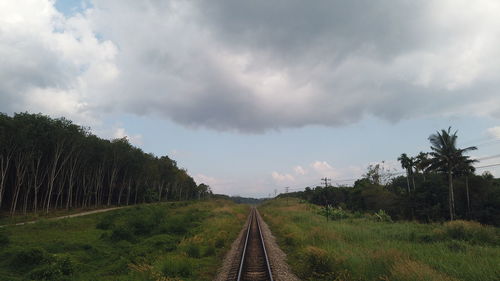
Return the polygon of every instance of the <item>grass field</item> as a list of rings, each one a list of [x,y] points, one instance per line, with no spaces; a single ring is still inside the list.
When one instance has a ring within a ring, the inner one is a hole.
[[[500,280],[500,263],[499,230],[492,227],[486,227],[473,222],[456,221],[452,223],[438,224],[423,224],[411,222],[400,222],[380,221],[380,217],[367,215],[346,213],[337,220],[327,222],[325,217],[321,215],[319,207],[292,199],[281,199],[265,202],[259,209],[265,221],[269,224],[281,247],[288,255],[288,261],[295,273],[304,280],[440,280],[456,280],[487,281]]]
[[[211,201],[168,203],[138,206],[80,217],[55,221],[41,221],[34,224],[19,226],[10,226],[0,230],[0,280],[163,280],[212,280],[215,275],[225,253],[239,232],[247,216],[248,206],[235,204],[224,200]]]

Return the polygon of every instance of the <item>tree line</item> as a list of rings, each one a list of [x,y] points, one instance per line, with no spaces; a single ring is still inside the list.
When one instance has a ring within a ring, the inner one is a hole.
[[[460,219],[467,219],[476,220],[487,224],[500,225],[500,179],[495,178],[488,172],[478,175],[473,165],[476,161],[465,154],[477,147],[457,148],[457,132],[452,132],[449,128],[433,134],[429,138],[431,151],[426,153],[422,152],[412,158],[404,153],[397,159],[405,171],[405,175],[396,176],[378,164],[369,166],[365,175],[351,186],[326,186],[306,187],[305,191],[294,192],[287,195],[298,197],[323,206],[334,206],[346,208],[356,211],[373,211],[384,210],[396,219],[413,219],[427,222]]]
[[[178,167],[175,161],[166,156],[157,157],[131,145],[126,138],[110,140],[100,138],[90,132],[89,128],[80,126],[65,118],[53,118],[41,114],[19,113],[9,116],[0,112],[0,210],[9,212],[12,216],[18,212],[48,212],[55,208],[95,208],[103,206],[124,205],[171,200],[186,200],[205,197],[211,194],[210,187],[204,184],[197,185],[187,171]]]

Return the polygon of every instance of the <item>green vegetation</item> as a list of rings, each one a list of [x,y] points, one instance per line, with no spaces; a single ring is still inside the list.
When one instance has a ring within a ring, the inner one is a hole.
[[[3,217],[9,216],[14,217],[20,213],[24,214],[22,220],[28,220],[42,212],[48,214],[55,209],[63,209],[67,210],[97,208],[104,206],[121,205],[178,200],[198,199],[208,197],[211,193],[209,186],[202,184],[197,185],[187,171],[178,167],[175,161],[166,156],[159,157],[145,153],[139,148],[132,146],[126,138],[110,140],[102,139],[90,133],[89,129],[75,124],[64,118],[55,119],[39,114],[18,113],[11,117],[0,113],[0,224]],[[19,220],[15,218],[11,220],[3,219],[7,224]]]
[[[494,178],[490,173],[485,172],[481,175],[474,174],[476,169],[472,164],[478,162],[463,154],[477,148],[471,147],[461,149],[456,147],[457,135],[448,129],[429,136],[431,152],[427,153],[422,152],[413,158],[404,153],[397,160],[401,162],[401,167],[405,169],[406,177],[385,168],[383,164],[370,165],[365,175],[354,183],[353,187],[343,186],[307,187],[302,191],[287,194],[327,208],[338,207],[360,212],[375,212],[382,210],[396,220],[417,220],[423,222],[436,222],[457,219],[475,220],[485,224],[500,226],[500,179]]]
[[[457,220],[440,224],[424,224],[412,222],[391,222],[390,217],[384,212],[362,214],[358,212],[354,213],[338,208],[328,211],[333,214],[327,222],[325,218],[325,209],[298,199],[289,198],[269,201],[263,204],[259,209],[265,221],[269,224],[281,247],[288,254],[288,261],[294,272],[304,280],[437,280],[459,280],[482,281],[498,280],[500,259],[500,232],[498,228],[482,225],[478,223]]]
[[[190,280],[212,280],[228,248],[239,232],[247,216],[248,206],[235,204],[226,200],[211,200],[209,201],[162,203],[136,206],[93,215],[54,221],[41,221],[34,224],[19,226],[10,226],[0,230],[0,280]]]

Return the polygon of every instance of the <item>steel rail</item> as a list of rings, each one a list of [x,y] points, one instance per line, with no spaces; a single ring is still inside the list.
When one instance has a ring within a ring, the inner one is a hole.
[[[270,277],[270,281],[274,281],[273,278],[269,260],[267,252],[265,245],[265,242],[262,233],[259,221],[259,216],[257,216],[256,219],[257,224],[259,232],[261,238],[261,242],[265,257],[265,259],[269,276]],[[257,211],[255,208],[254,211],[257,215]]]
[[[241,276],[243,271],[243,267],[245,260],[245,256],[247,248],[249,235],[254,214],[254,210],[252,208],[251,214],[249,220],[246,237],[245,239],[245,243],[244,245],[242,254],[239,268],[238,273],[237,281],[241,281]]]
[[[245,242],[242,254],[238,273],[237,281],[241,281],[242,279],[243,269],[245,262],[245,258],[247,250],[248,242],[250,234],[250,230],[253,223],[253,219],[255,218],[257,224],[257,228],[260,236],[260,243],[264,253],[265,261],[269,278],[270,281],[274,281],[271,270],[269,260],[266,249],[259,221],[257,214],[256,208],[252,208],[252,209],[248,225],[247,232],[245,240]]]

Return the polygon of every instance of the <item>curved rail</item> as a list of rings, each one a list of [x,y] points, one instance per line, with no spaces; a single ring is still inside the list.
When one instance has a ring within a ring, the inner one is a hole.
[[[251,213],[241,257],[237,278],[237,281],[257,280],[268,281],[266,280],[274,281],[262,233],[256,209],[252,207]],[[258,266],[248,264],[258,262]],[[258,239],[258,242],[254,241]]]

